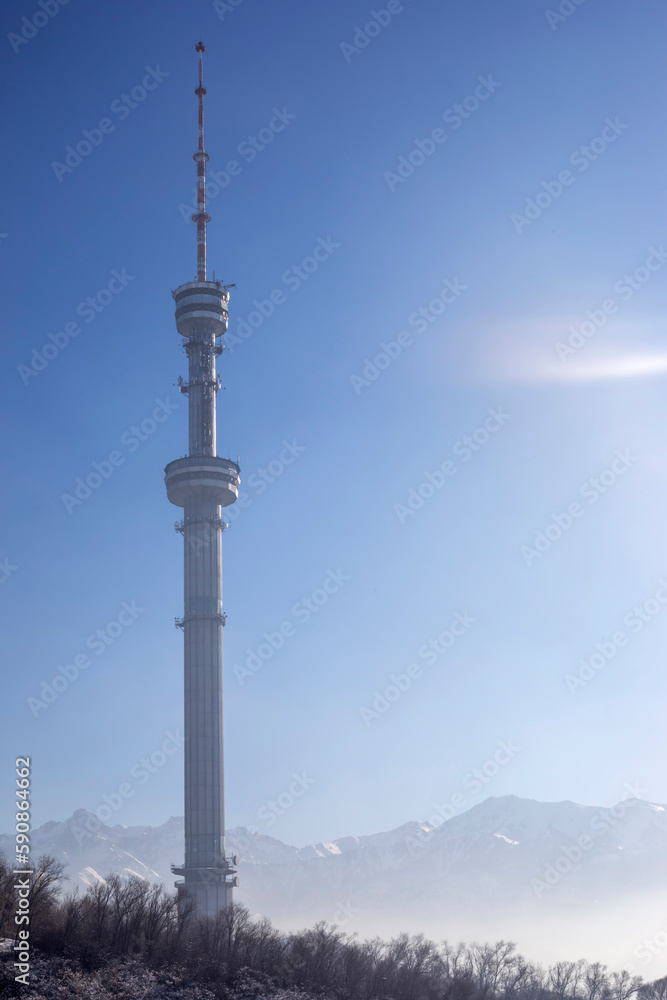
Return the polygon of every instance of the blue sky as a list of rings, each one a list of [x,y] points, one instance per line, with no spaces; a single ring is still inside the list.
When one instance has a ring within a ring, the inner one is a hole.
[[[2,12],[5,155],[0,250],[5,278],[3,493],[0,602],[4,653],[0,830],[12,827],[13,758],[31,755],[35,823],[102,806],[126,782],[132,789],[111,822],[156,824],[182,812],[182,755],[159,750],[182,715],[181,550],[163,484],[163,467],[187,449],[186,402],[173,385],[187,367],[175,328],[170,290],[194,277],[194,226],[183,220],[195,183],[197,39],[205,41],[206,147],[222,190],[210,185],[209,264],[233,289],[230,328],[237,342],[222,358],[218,416],[219,452],[240,457],[245,501],[224,537],[227,818],[295,843],[373,832],[427,816],[459,792],[468,808],[489,793],[607,805],[633,788],[653,801],[667,801],[664,724],[667,560],[665,544],[665,225],[663,5],[587,0],[556,21],[545,2],[451,4],[408,0],[375,30],[368,3],[191,3],[88,5],[72,0],[23,42],[10,41],[40,9],[36,3],[5,3]],[[91,661],[49,706],[32,712],[29,701],[82,653]],[[291,636],[253,672],[245,661],[286,622]],[[96,464],[108,474],[79,505],[62,501]],[[309,786],[280,817],[266,804],[285,794],[298,774]],[[78,163],[65,150],[85,140],[84,129],[98,142]],[[251,316],[278,288],[284,293],[270,317]],[[624,633],[596,670],[580,664]],[[26,376],[51,334],[61,346]],[[97,654],[94,634],[111,623],[115,637]],[[153,755],[153,774],[142,782],[136,763]],[[520,748],[493,765],[500,740]],[[241,342],[238,323],[251,317],[253,334]],[[247,138],[262,134],[265,147],[251,155]],[[479,792],[467,775],[486,767]],[[435,659],[424,647],[446,633]]]

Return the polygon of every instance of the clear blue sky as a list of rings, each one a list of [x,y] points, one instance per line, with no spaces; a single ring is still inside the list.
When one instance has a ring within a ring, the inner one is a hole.
[[[176,751],[144,782],[134,764],[155,752],[182,721],[182,640],[172,621],[181,611],[182,548],[162,481],[164,465],[187,449],[186,402],[173,387],[187,366],[175,328],[170,290],[194,277],[194,228],[178,207],[192,202],[196,137],[196,40],[204,39],[208,165],[222,178],[230,159],[240,165],[209,204],[209,263],[233,289],[230,332],[277,288],[282,302],[220,365],[219,451],[240,458],[247,503],[224,537],[227,824],[243,823],[296,843],[380,830],[428,815],[459,792],[466,808],[488,793],[610,804],[635,782],[652,801],[667,801],[664,722],[667,605],[650,603],[667,574],[665,427],[666,222],[664,5],[588,0],[550,25],[547,0],[461,4],[409,0],[355,52],[372,5],[357,0],[236,3],[67,3],[23,44],[10,41],[41,8],[12,0],[2,8],[5,155],[0,250],[4,275],[2,571],[3,668],[0,829],[10,830],[14,757],[32,756],[34,821],[65,818],[79,807],[95,810],[125,782],[133,791],[112,821],[156,824],[182,811],[182,754]],[[82,652],[91,662],[48,708],[32,713],[28,701]],[[249,654],[288,621],[295,632],[252,676],[238,678]],[[618,631],[625,633],[614,656],[583,685],[564,680]],[[502,739],[521,748],[478,793],[466,775],[491,759]],[[142,611],[100,655],[85,643],[135,601]],[[61,499],[114,453],[120,462],[80,506]],[[311,784],[277,823],[257,815],[292,784],[296,772]],[[403,330],[401,353],[367,386],[352,378]],[[413,662],[409,689],[376,718],[361,714]],[[456,613],[476,619],[443,655],[422,648],[449,627]],[[330,571],[349,578],[308,618],[296,604],[321,588]],[[23,370],[69,323],[80,330],[37,374]],[[577,502],[571,526],[532,555],[536,535]],[[586,321],[590,310],[600,327],[562,360],[555,349]],[[264,490],[254,472],[288,457],[284,441],[300,452]],[[84,140],[84,129],[99,143],[64,172],[66,149]],[[302,282],[293,270],[318,247],[324,260]],[[467,458],[465,442],[488,419],[487,441]],[[274,124],[261,151],[247,143]],[[647,601],[646,623],[625,617]],[[447,304],[429,311],[448,279]]]

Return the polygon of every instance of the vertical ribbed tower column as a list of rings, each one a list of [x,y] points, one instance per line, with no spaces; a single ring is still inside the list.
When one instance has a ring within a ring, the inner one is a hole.
[[[236,859],[225,856],[223,737],[222,629],[225,623],[222,600],[222,508],[237,500],[240,477],[238,464],[216,456],[216,395],[220,384],[214,361],[222,351],[221,338],[227,330],[229,290],[219,282],[206,280],[206,247],[205,166],[208,157],[204,150],[202,64],[203,45],[199,43],[199,86],[196,91],[199,103],[199,147],[194,156],[198,173],[197,228],[197,279],[174,290],[177,329],[183,338],[189,365],[188,383],[179,382],[181,391],[189,396],[189,455],[166,466],[165,479],[169,501],[185,510],[183,520],[176,525],[184,538],[184,616],[176,622],[184,630],[185,863],[172,869],[184,879],[176,883],[181,894],[194,900],[197,915],[213,917],[232,902],[232,888],[239,883],[234,870]]]

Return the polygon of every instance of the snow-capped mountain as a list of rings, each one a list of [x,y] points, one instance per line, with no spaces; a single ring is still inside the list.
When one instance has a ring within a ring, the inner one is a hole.
[[[610,808],[582,806],[569,802],[545,803],[510,796],[489,799],[437,827],[413,821],[391,831],[363,837],[348,837],[298,848],[241,827],[228,831],[227,850],[240,856],[238,900],[283,926],[298,926],[324,920],[367,933],[392,933],[405,929],[456,938],[512,938],[532,943],[523,949],[538,957],[565,957],[569,946],[574,957],[585,952],[589,958],[618,956],[620,948],[640,973],[652,976],[667,972],[667,949],[656,953],[645,971],[638,949],[644,939],[663,938],[667,920],[667,807],[631,797]],[[175,817],[158,827],[107,826],[82,809],[65,821],[48,823],[32,832],[33,856],[48,852],[66,863],[71,882],[90,883],[113,871],[173,885],[170,863],[183,857],[183,822]],[[10,836],[0,836],[0,849],[9,855],[13,845]]]

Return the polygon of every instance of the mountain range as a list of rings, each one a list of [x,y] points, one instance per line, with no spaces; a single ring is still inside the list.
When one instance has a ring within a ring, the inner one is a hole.
[[[547,803],[507,796],[489,799],[436,826],[415,821],[383,833],[295,847],[267,835],[238,827],[227,832],[227,852],[240,856],[238,900],[283,927],[305,926],[320,920],[339,924],[345,931],[386,935],[405,930],[451,940],[513,939],[528,956],[544,961],[581,957],[631,966],[649,979],[667,973],[667,807],[631,797],[610,808],[577,805],[571,802]],[[106,825],[84,810],[77,810],[67,821],[49,822],[31,832],[33,856],[49,853],[65,863],[71,884],[91,884],[112,871],[173,885],[170,864],[183,858],[183,820],[174,816],[158,827]],[[13,838],[1,835],[0,850],[11,857]]]

